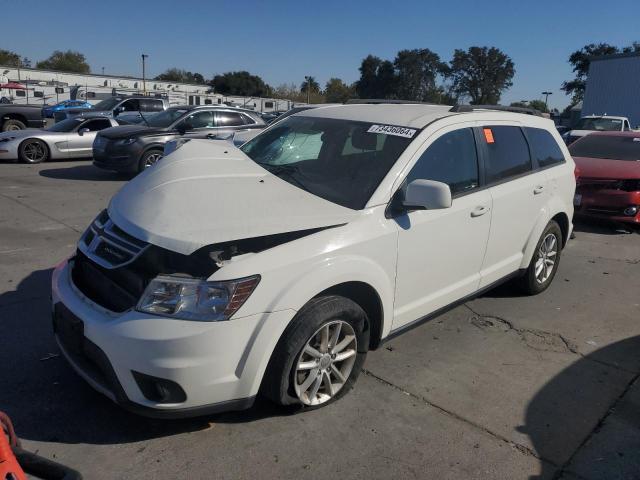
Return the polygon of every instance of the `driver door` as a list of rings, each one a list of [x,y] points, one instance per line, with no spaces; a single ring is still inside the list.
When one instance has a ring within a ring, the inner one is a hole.
[[[487,245],[491,220],[492,199],[488,191],[481,189],[480,172],[474,129],[469,125],[464,128],[460,126],[448,127],[437,133],[438,137],[421,152],[419,158],[408,174],[403,185],[417,179],[434,180],[449,184],[452,195],[452,207],[435,210],[418,210],[407,212],[393,219],[397,223],[399,231],[396,290],[393,329],[405,326],[426,316],[476,291],[480,282],[480,272]]]
[[[110,119],[102,118],[95,118],[84,121],[72,132],[68,134],[67,149],[67,158],[87,158],[92,157],[92,146],[98,131],[111,127]]]

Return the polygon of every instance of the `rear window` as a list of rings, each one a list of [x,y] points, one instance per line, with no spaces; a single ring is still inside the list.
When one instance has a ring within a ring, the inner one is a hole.
[[[569,150],[572,156],[631,161],[640,161],[640,137],[619,135],[615,136],[597,135],[587,135],[570,145]]]
[[[547,131],[543,129],[533,128],[525,128],[526,133],[528,138],[533,158],[536,159],[540,167],[546,167],[562,163],[565,161],[564,156],[553,136]]]
[[[532,168],[528,145],[523,133],[519,127],[511,126],[488,126],[481,129],[483,134],[482,141],[486,149],[486,161],[485,168],[488,183],[498,182],[508,178],[522,174],[531,170]]]

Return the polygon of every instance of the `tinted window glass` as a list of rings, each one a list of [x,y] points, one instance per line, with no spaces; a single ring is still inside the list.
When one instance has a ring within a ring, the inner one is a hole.
[[[217,120],[217,126],[237,126],[244,125],[244,122],[240,113],[232,112],[226,112],[216,112]]]
[[[137,100],[128,100],[124,102],[123,102],[121,106],[122,107],[125,109],[122,111],[132,111],[134,112],[139,111],[139,101]]]
[[[526,131],[530,146],[532,155],[537,161],[540,167],[544,167],[565,162],[564,161],[564,156],[553,136],[546,130],[535,128],[526,128],[525,131]]]
[[[250,117],[248,115],[242,114],[242,118],[243,118],[245,124],[250,125],[257,123]]]
[[[632,161],[640,161],[640,137],[629,135],[618,135],[614,136],[602,135],[588,135],[570,145],[569,150],[572,156]]]
[[[485,166],[488,183],[495,182],[524,173],[531,170],[531,162],[528,145],[526,141],[523,133],[519,127],[509,126],[488,126],[481,129],[483,136],[482,141],[486,147],[487,157]]]
[[[161,100],[144,99],[140,101],[140,105],[141,111],[146,112],[158,112],[163,110],[163,104]]]
[[[407,177],[407,182],[419,179],[435,180],[446,183],[450,186],[452,194],[468,191],[478,186],[478,164],[476,147],[473,132],[469,127],[444,134],[428,147],[419,159]]]
[[[87,128],[91,131],[99,131],[103,129],[111,127],[109,120],[105,119],[96,119],[94,120],[90,120],[81,125],[80,129]]]
[[[214,128],[214,123],[213,112],[209,111],[200,111],[189,116],[185,121],[190,124],[192,128],[196,129],[201,128]]]

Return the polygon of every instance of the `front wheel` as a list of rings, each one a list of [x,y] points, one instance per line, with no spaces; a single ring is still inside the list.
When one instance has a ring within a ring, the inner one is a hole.
[[[5,121],[3,125],[2,126],[2,130],[3,132],[8,131],[16,131],[26,129],[26,125],[22,122],[18,120],[12,119],[8,119],[10,120]]]
[[[159,161],[163,157],[163,153],[161,150],[157,150],[153,149],[155,150],[150,150],[144,153],[141,158],[139,164],[138,171],[141,172],[146,169],[150,167]]]
[[[369,332],[367,316],[360,306],[346,298],[332,295],[314,298],[299,312],[281,338],[273,354],[262,384],[262,392],[275,403],[282,405],[296,404],[308,409],[322,407],[343,396],[353,387],[364,363],[369,343]]]
[[[22,142],[19,148],[19,157],[22,162],[33,164],[41,163],[49,159],[49,151],[47,145],[42,141],[38,139],[29,139]]]
[[[552,220],[546,227],[539,240],[530,263],[524,275],[521,280],[521,286],[525,292],[530,295],[534,295],[540,293],[548,288],[556,274],[559,264],[563,239],[561,230],[558,224]]]

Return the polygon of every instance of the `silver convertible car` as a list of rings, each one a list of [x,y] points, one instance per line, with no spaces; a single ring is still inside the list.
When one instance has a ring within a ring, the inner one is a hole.
[[[44,129],[29,129],[0,133],[0,159],[17,160],[27,163],[40,163],[50,159],[57,159],[88,158],[92,157],[92,145],[98,131],[119,125],[117,120],[100,116],[83,116],[64,120]]]

